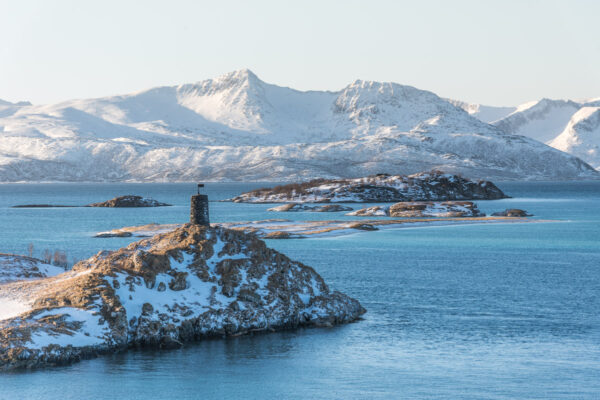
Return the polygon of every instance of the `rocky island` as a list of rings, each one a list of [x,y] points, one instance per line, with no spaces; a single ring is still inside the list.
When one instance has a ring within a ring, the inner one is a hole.
[[[89,204],[88,203],[87,207],[154,207],[171,206],[171,204],[163,203],[150,198],[145,198],[141,196],[133,195],[127,195],[123,196],[119,196],[107,201]]]
[[[496,212],[492,213],[492,216],[509,217],[530,217],[534,215],[528,213],[527,211],[520,209],[507,209],[505,210],[500,212]]]
[[[154,236],[113,252],[104,251],[89,259],[78,263],[69,271],[50,277],[0,284],[0,299],[9,295],[23,306],[16,315],[0,315],[0,370],[43,367],[70,363],[102,354],[140,346],[167,348],[179,347],[188,342],[215,336],[220,337],[271,331],[306,326],[328,326],[351,322],[359,318],[365,311],[358,301],[331,289],[313,269],[269,248],[256,235],[219,227],[186,224],[172,231]]]
[[[489,181],[473,181],[458,175],[446,174],[439,170],[411,175],[397,175],[381,174],[352,179],[318,179],[302,183],[297,183],[250,191],[228,200],[235,202],[260,203],[279,203],[284,202],[311,203],[347,202],[345,203],[382,202],[432,201],[467,200],[488,200],[508,198],[496,185]]]
[[[481,213],[476,204],[469,201],[451,201],[449,202],[399,202],[389,207],[377,206],[360,209],[346,214],[350,216],[384,216],[410,218],[433,217],[441,218],[444,217],[452,218],[461,217],[482,217],[486,215]],[[508,215],[512,217],[517,215]]]

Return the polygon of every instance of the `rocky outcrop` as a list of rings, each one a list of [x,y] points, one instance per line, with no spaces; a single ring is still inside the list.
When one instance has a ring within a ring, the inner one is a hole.
[[[365,312],[359,302],[339,292],[331,290],[313,269],[269,248],[254,235],[222,228],[212,228],[189,224],[170,232],[140,241],[114,252],[103,252],[74,266],[72,270],[52,278],[7,284],[12,292],[23,293],[22,303],[30,306],[17,316],[0,321],[0,369],[32,368],[69,363],[107,352],[121,351],[134,346],[149,346],[163,348],[181,347],[184,343],[214,336],[229,336],[286,329],[302,326],[329,326],[354,321]]]
[[[104,202],[94,203],[87,205],[87,207],[152,207],[171,206],[171,204],[163,203],[157,201],[153,199],[148,198],[144,198],[140,196],[132,195],[128,195],[124,196],[120,196]]]
[[[408,218],[437,217],[435,218],[479,217],[486,215],[481,213],[474,202],[466,201],[452,201],[450,202],[400,202],[388,207],[377,206],[362,209],[346,214],[353,216],[384,216]]]
[[[319,179],[303,183],[291,184],[256,190],[244,193],[229,200],[235,202],[262,203],[294,202],[302,203],[357,202],[390,202],[423,201],[474,200],[486,200],[506,198],[505,194],[490,181],[473,181],[457,175],[445,174],[438,171],[410,175],[395,175],[381,174],[355,179],[337,179],[331,180]]]
[[[305,204],[295,203],[291,203],[267,209],[267,211],[284,212],[296,212],[300,211],[309,212],[339,212],[350,211],[354,209],[352,207],[344,206],[336,204],[330,204],[313,206]]]
[[[534,215],[527,213],[527,211],[519,209],[507,209],[501,212],[496,212],[491,214],[492,216],[509,217],[529,217]]]
[[[392,217],[406,217],[410,218],[425,217],[471,217],[486,216],[480,212],[475,203],[468,201],[455,201],[453,202],[407,202],[397,203],[389,207],[389,215]]]

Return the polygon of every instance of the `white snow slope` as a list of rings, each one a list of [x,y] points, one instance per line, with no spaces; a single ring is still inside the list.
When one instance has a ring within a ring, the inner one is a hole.
[[[134,94],[86,100],[75,100],[52,105],[8,104],[0,112],[0,182],[23,181],[130,181],[259,180],[286,181],[318,177],[353,177],[377,173],[408,174],[435,168],[473,178],[504,179],[576,179],[599,178],[599,173],[579,159],[522,136],[509,134],[470,115],[462,109],[430,92],[392,83],[356,81],[338,92],[299,91],[265,83],[248,70],[240,70],[207,81],[171,87],[161,87]]]
[[[564,131],[549,143],[551,146],[563,151],[567,152],[587,161],[591,165],[597,169],[600,169],[600,106],[596,107],[583,107],[573,115]]]
[[[555,148],[576,156],[598,169],[600,165],[600,157],[598,153],[598,145],[600,141],[600,132],[593,127],[598,125],[597,114],[594,113],[594,109],[600,107],[600,99],[595,99],[578,102],[567,100],[559,100],[544,99],[528,103],[518,106],[515,111],[501,119],[491,123],[508,134],[515,134],[527,136],[545,143]]]
[[[463,102],[458,100],[446,99],[452,104],[465,110],[469,115],[473,116],[482,121],[488,123],[492,123],[505,117],[517,110],[517,107],[511,107],[491,106],[479,104]]]

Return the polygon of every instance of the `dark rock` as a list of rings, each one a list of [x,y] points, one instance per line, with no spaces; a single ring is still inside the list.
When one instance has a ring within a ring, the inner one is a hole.
[[[445,217],[449,218],[464,217],[477,217],[486,215],[480,212],[475,203],[468,201],[450,201],[446,202],[402,202],[391,205],[388,211],[389,216],[394,217],[414,218],[425,217]]]
[[[492,216],[511,217],[528,217],[533,216],[532,214],[528,214],[525,210],[517,209],[507,209],[501,212],[496,212],[491,214]]]
[[[378,228],[371,224],[364,223],[356,223],[358,224],[353,224],[349,226],[350,228],[359,230],[370,231],[374,231],[378,230]]]

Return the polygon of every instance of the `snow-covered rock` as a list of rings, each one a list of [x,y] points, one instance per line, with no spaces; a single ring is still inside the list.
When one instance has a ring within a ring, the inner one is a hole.
[[[228,200],[233,202],[266,203],[293,202],[302,203],[357,202],[385,202],[420,201],[471,200],[475,199],[484,200],[499,199],[508,197],[490,181],[473,181],[457,175],[447,174],[437,171],[430,172],[408,175],[395,175],[379,174],[361,178],[332,180],[322,179],[267,188],[247,192]]]
[[[56,275],[65,271],[63,268],[45,263],[44,261],[31,257],[19,255],[0,253],[0,284],[15,281],[33,279],[38,279]]]
[[[391,205],[388,212],[391,217],[404,217],[408,218],[425,217],[471,217],[486,216],[480,212],[475,203],[467,201],[455,201],[453,202],[402,202]]]
[[[331,204],[314,206],[305,204],[297,203],[290,203],[279,206],[274,207],[267,209],[267,211],[284,212],[338,212],[349,211],[353,209],[350,207],[344,206],[337,204]]]
[[[41,260],[30,257],[11,254],[0,254],[0,321],[5,319],[12,318],[26,311],[30,308],[30,304],[22,299],[19,293],[9,289],[10,283],[17,281],[29,281],[41,279],[57,275],[66,271],[63,268],[46,263]]]
[[[389,207],[381,206],[374,206],[360,209],[348,213],[345,215],[352,216],[389,216]]]
[[[467,201],[451,201],[449,202],[400,202],[387,207],[377,206],[362,209],[346,214],[352,216],[384,216],[408,218],[420,218],[425,217],[448,218],[475,217],[485,216],[477,207],[475,203]]]
[[[524,137],[505,133],[430,92],[393,83],[355,81],[338,92],[300,91],[265,83],[248,70],[242,70],[193,84],[156,88],[134,94],[86,100],[76,100],[50,105],[7,106],[10,111],[0,112],[0,181],[129,181],[266,180],[285,181],[318,177],[349,177],[380,173],[414,173],[435,168],[476,178],[533,179],[578,179],[598,177],[598,173],[578,159]]]
[[[31,368],[68,363],[102,353],[123,350],[135,346],[180,347],[183,343],[208,337],[246,334],[305,326],[328,326],[354,321],[365,312],[359,302],[339,292],[331,290],[313,269],[270,249],[257,236],[222,228],[209,228],[196,225],[186,225],[173,231],[140,241],[114,252],[103,252],[74,266],[73,270],[54,277],[28,282],[17,282],[1,286],[22,295],[21,302],[29,307],[17,315],[0,321],[0,369]]]

